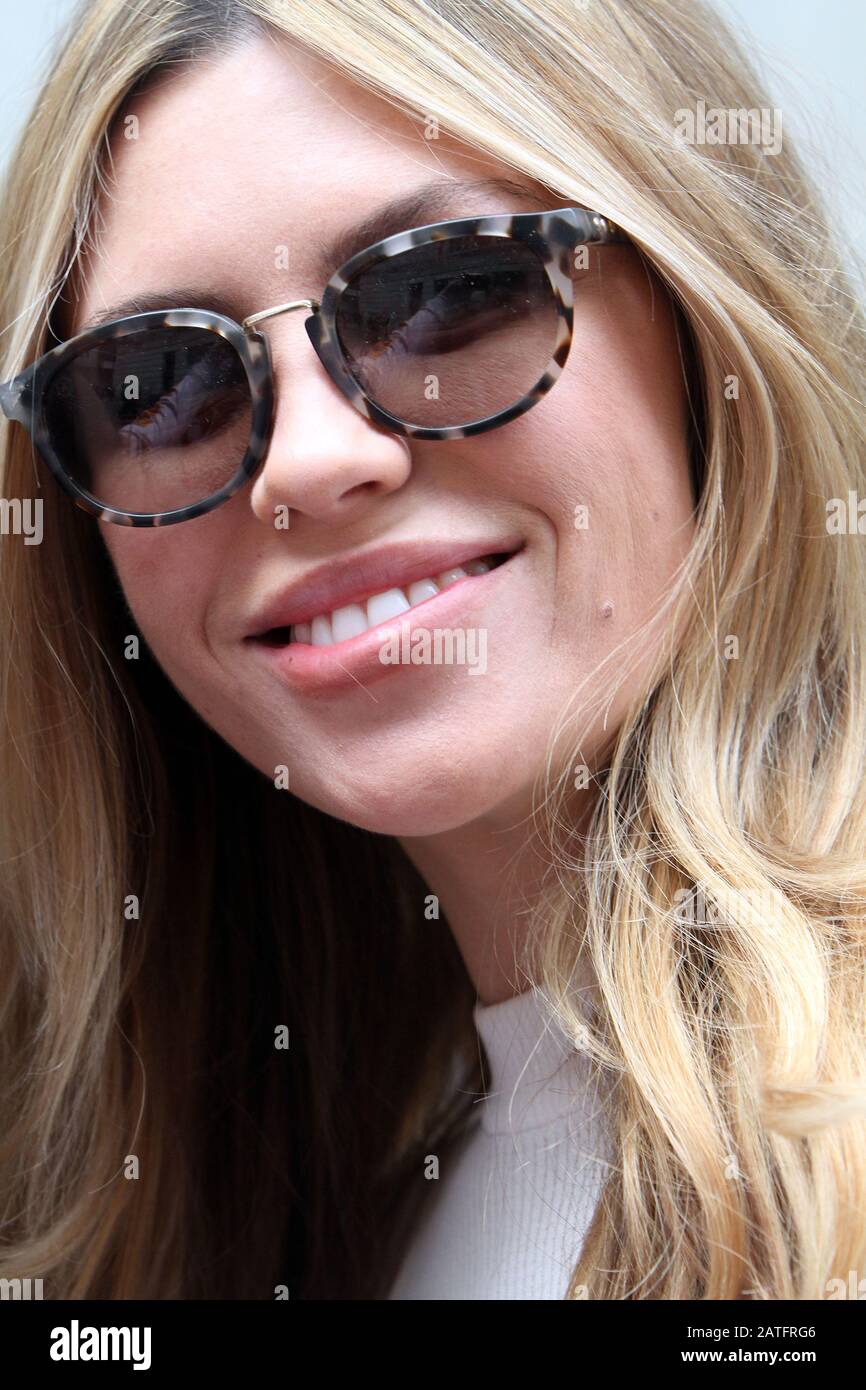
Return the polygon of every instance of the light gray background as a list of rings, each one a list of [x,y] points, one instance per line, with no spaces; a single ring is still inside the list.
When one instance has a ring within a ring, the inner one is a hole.
[[[866,4],[863,0],[715,0],[715,4],[745,36],[768,82],[773,104],[782,110],[782,130],[798,138],[799,147],[846,239],[866,257]],[[0,167],[5,161],[37,91],[40,74],[54,35],[74,9],[73,0],[3,0],[3,41],[0,51]]]

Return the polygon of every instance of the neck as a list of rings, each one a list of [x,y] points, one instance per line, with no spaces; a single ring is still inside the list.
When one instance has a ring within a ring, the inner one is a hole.
[[[401,845],[439,903],[482,1004],[497,1004],[531,987],[534,979],[533,965],[527,950],[529,921],[551,860],[542,852],[525,808],[523,814],[499,815],[430,836],[401,838]]]

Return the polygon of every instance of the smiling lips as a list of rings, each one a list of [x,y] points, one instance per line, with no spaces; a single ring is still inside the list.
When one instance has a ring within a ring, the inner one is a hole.
[[[394,587],[372,595],[365,601],[350,604],[291,627],[289,640],[294,643],[307,644],[317,647],[332,645],[356,636],[425,602],[461,579],[486,573],[500,562],[501,556],[490,555],[466,562],[463,566],[456,566],[431,577],[422,578],[401,587]]]
[[[332,561],[308,573],[260,611],[258,622],[244,639],[257,648],[270,669],[282,683],[303,696],[328,699],[342,693],[363,690],[372,697],[371,686],[394,680],[394,672],[410,670],[417,676],[423,665],[382,660],[382,646],[398,628],[419,631],[418,623],[432,622],[442,630],[487,622],[490,606],[502,591],[502,573],[507,590],[511,563],[524,547],[519,540],[508,547],[488,541],[486,545],[453,543],[400,545]]]
[[[256,628],[247,634],[247,639],[272,648],[288,648],[297,653],[340,647],[440,596],[448,588],[480,577],[510,560],[520,547],[520,542],[482,552],[482,547],[449,543],[436,546],[406,545],[392,547],[343,560],[333,560],[308,574],[262,611]]]

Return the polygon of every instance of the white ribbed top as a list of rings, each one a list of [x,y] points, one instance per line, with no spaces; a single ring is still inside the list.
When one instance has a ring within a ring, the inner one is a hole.
[[[575,1051],[557,1023],[549,1018],[541,994],[534,988],[496,1005],[476,1005],[473,1019],[490,1061],[491,1085],[477,1106],[478,1119],[440,1173],[437,1192],[429,1212],[415,1235],[388,1298],[399,1300],[550,1300],[563,1299],[606,1176],[610,1154],[601,1109],[586,1056]]]

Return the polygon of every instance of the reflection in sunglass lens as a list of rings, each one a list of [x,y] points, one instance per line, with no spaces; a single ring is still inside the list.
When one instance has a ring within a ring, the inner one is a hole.
[[[69,476],[100,503],[127,512],[162,512],[191,505],[215,494],[235,477],[247,448],[251,430],[252,402],[245,366],[233,346],[218,333],[201,327],[160,327],[109,339],[86,349],[63,366],[49,382],[43,403],[44,420],[53,446]]]
[[[340,296],[336,327],[353,375],[374,402],[406,423],[435,428],[469,424],[511,407],[537,384],[554,355],[558,315],[554,294],[540,259],[527,245],[507,237],[469,236],[428,243],[377,262],[354,277]]]

